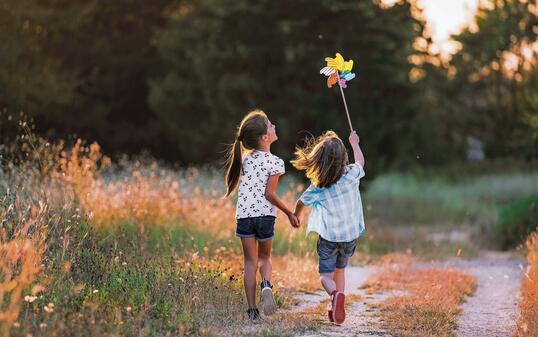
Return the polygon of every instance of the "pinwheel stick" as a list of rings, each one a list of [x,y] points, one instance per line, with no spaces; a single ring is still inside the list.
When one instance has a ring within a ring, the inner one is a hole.
[[[346,101],[343,89],[341,85],[340,78],[338,71],[336,71],[337,79],[342,97],[344,105],[346,112],[349,125],[351,133],[352,131],[353,133],[353,129]]]

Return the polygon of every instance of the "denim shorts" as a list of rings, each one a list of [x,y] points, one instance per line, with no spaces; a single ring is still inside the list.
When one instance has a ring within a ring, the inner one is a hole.
[[[236,236],[243,238],[255,237],[259,241],[267,241],[272,239],[274,235],[274,228],[276,217],[274,216],[261,216],[257,217],[252,217],[237,219],[236,230]]]
[[[349,258],[354,254],[356,246],[357,239],[347,242],[335,242],[329,241],[319,236],[317,243],[317,252],[319,260],[319,267],[318,269],[320,274],[330,273],[334,272],[336,268],[344,268],[347,266]]]

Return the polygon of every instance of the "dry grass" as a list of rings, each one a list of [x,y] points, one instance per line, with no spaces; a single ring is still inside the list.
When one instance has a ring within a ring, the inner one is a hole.
[[[286,255],[288,256],[277,257],[279,256],[273,258],[273,266],[275,282],[278,287],[284,288],[296,291],[313,291],[320,287],[319,275],[317,271],[317,264],[315,260],[307,257],[299,257],[292,255]]]
[[[517,326],[516,336],[521,337],[531,337],[538,336],[538,230],[529,236],[526,242],[528,266],[521,283],[521,300],[519,305],[520,313]]]
[[[40,247],[35,247],[34,242],[29,239],[17,239],[4,243],[0,243],[0,331],[3,337],[9,336],[9,330],[12,324],[16,322],[19,316],[20,305],[22,300],[22,293],[24,289],[32,284],[37,278],[41,271],[41,264],[42,252]],[[42,287],[37,285],[32,289],[32,294],[26,297],[26,301],[33,301],[36,295]]]
[[[453,269],[428,268],[424,269],[414,268],[409,257],[392,255],[386,258],[388,264],[381,268],[380,272],[367,282],[367,287],[370,291],[389,290],[397,290],[406,291],[405,295],[391,297],[380,305],[380,310],[383,321],[383,328],[394,334],[404,336],[453,336],[453,331],[456,326],[457,317],[461,312],[459,305],[465,297],[473,293],[476,286],[476,281],[474,277]]]
[[[20,151],[0,167],[0,265],[2,272],[0,276],[0,320],[3,336],[52,335],[60,336],[121,335],[219,335],[219,327],[226,326],[237,335],[263,335],[270,330],[243,331],[245,320],[242,281],[243,256],[237,240],[233,237],[235,208],[232,200],[220,198],[220,191],[201,185],[198,170],[190,169],[187,173],[161,168],[157,164],[141,165],[134,162],[119,168],[102,154],[97,144],[86,145],[79,140],[68,150],[63,143],[51,144],[29,134],[21,137]],[[293,230],[284,216],[278,215],[274,245],[274,279],[278,303],[285,307],[291,304],[291,290],[314,290],[318,285],[316,266],[306,252],[312,251],[302,231]],[[310,323],[292,317],[276,329],[283,334],[307,328]],[[295,187],[284,196],[290,205],[297,192]]]

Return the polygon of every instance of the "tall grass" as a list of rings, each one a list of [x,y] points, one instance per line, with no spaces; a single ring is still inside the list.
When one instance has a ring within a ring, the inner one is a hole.
[[[242,254],[234,233],[234,208],[232,200],[222,199],[215,180],[206,179],[207,171],[194,169],[174,170],[157,164],[123,160],[120,164],[113,164],[101,151],[97,144],[86,144],[80,140],[67,148],[63,142],[52,144],[27,132],[9,154],[4,153],[0,173],[0,214],[2,221],[0,229],[0,325],[3,336],[50,335],[63,336],[126,335],[141,336],[174,334],[179,335],[214,335],[222,325],[240,334],[245,322],[242,282]],[[314,263],[304,257],[308,249],[303,231],[292,230],[284,216],[277,218],[278,236],[275,240],[275,281],[278,301],[283,307],[290,304],[289,291],[293,289],[312,289],[318,284]],[[286,195],[289,204],[296,197],[294,191]],[[285,329],[294,329],[294,324],[288,324]]]
[[[519,304],[520,314],[515,335],[519,337],[525,337],[538,336],[538,231],[536,231],[528,237],[526,244],[527,250],[527,258],[528,264],[527,269],[523,276],[521,283],[521,300]]]

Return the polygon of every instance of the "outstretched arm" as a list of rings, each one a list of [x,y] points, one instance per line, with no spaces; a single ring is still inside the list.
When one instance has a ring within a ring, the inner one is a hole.
[[[298,200],[295,206],[295,210],[294,212],[295,216],[299,219],[300,222],[301,215],[303,211],[306,206],[304,204],[301,200]]]
[[[360,140],[359,137],[355,131],[350,132],[349,140],[350,144],[353,150],[354,160],[355,158],[355,163],[359,164],[362,167],[364,167],[365,161],[363,154],[359,145]]]

